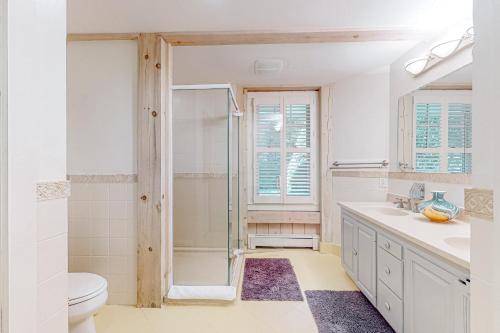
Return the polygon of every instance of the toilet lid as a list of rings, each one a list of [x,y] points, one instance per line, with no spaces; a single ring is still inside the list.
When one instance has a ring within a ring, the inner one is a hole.
[[[100,294],[107,289],[107,281],[102,277],[98,275],[90,273],[69,273],[69,280],[68,293],[69,305],[77,304],[95,297]]]

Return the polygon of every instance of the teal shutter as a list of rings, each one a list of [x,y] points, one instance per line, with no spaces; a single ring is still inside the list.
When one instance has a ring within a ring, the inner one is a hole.
[[[440,103],[418,103],[415,108],[416,116],[416,149],[422,149],[437,148],[441,147],[441,117],[442,107]],[[416,155],[415,168],[417,172],[439,172],[441,163],[440,154],[433,152],[417,152]]]
[[[311,153],[287,153],[287,196],[296,196],[309,197],[311,194]]]
[[[257,170],[256,174],[257,180],[257,194],[261,196],[280,196],[281,191],[280,186],[281,165],[280,152],[258,152],[257,155]]]

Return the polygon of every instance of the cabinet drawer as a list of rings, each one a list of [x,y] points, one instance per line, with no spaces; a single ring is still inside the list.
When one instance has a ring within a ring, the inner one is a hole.
[[[402,258],[402,246],[399,244],[379,233],[378,232],[377,242],[379,247],[385,250],[390,253],[395,257],[401,260]]]
[[[380,279],[379,281],[377,291],[377,308],[382,315],[393,328],[397,333],[403,332],[403,303]]]
[[[390,254],[387,251],[379,250],[377,255],[378,265],[377,263],[378,271],[378,278],[384,282],[398,297],[402,298],[403,284],[403,264],[401,261]]]

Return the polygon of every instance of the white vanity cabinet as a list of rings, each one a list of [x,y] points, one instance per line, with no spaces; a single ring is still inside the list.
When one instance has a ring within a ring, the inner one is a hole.
[[[470,283],[468,270],[449,263],[437,255],[422,249],[407,240],[395,235],[368,220],[342,208],[342,264],[355,283],[394,329],[397,333],[469,333],[470,328],[469,287]]]
[[[345,215],[342,218],[342,260],[344,267],[347,272],[355,282],[359,288],[372,303],[374,305],[376,305],[376,232],[372,229],[360,223],[349,216]]]
[[[467,279],[462,279],[458,275],[451,273],[435,262],[428,260],[410,250],[405,254],[405,332],[412,333],[445,332],[465,333],[469,331],[469,289]]]

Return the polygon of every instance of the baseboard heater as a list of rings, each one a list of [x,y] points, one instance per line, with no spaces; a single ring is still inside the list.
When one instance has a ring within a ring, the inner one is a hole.
[[[319,236],[315,234],[260,234],[248,234],[248,249],[256,249],[256,247],[283,247],[306,248],[311,248],[314,250],[319,250]]]

